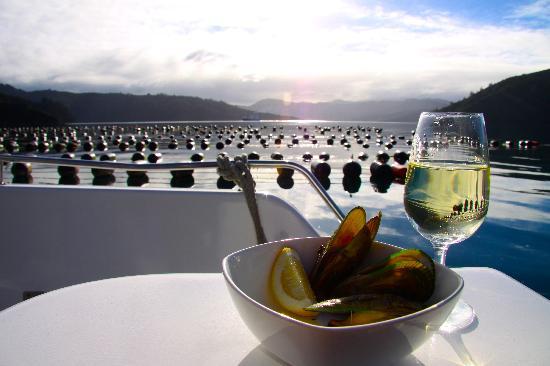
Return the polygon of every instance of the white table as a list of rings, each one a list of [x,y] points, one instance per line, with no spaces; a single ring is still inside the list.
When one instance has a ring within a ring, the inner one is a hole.
[[[0,312],[0,365],[204,365],[282,365],[265,352],[243,323],[232,304],[221,274],[168,274],[127,277],[87,283],[58,290],[34,298]],[[550,365],[549,337],[550,321],[550,301],[496,270],[485,268],[456,269],[466,281],[463,297],[475,308],[479,320],[469,329],[460,334],[449,336],[436,335],[399,365],[450,365],[463,364],[471,360],[480,365]]]

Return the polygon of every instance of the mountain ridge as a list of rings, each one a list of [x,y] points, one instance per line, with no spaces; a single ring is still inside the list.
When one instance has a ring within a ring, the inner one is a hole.
[[[550,134],[550,69],[516,76],[505,79],[480,90],[459,101],[438,110],[440,111],[459,112],[479,112],[484,114],[488,136],[492,138],[521,139],[548,139]]]
[[[65,107],[69,113],[62,122],[132,122],[155,121],[208,120],[238,120],[249,116],[252,112],[224,102],[196,97],[159,94],[138,95],[118,93],[76,93],[52,90],[24,91],[5,84],[0,84],[0,94],[23,99],[31,103],[36,103],[43,100],[48,100]],[[287,119],[291,117],[267,113],[255,113],[254,117],[260,119]]]

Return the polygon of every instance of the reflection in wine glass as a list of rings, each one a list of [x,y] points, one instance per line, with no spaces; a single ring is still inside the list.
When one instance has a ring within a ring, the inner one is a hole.
[[[489,203],[489,189],[490,181],[488,147],[483,115],[479,113],[425,113],[421,114],[414,139],[406,178],[404,199],[405,211],[414,228],[424,237],[430,241],[434,249],[434,259],[444,265],[447,251],[450,245],[458,243],[468,238],[480,227],[487,212]],[[446,329],[465,325],[473,320],[474,314],[470,306],[460,301],[445,325]]]

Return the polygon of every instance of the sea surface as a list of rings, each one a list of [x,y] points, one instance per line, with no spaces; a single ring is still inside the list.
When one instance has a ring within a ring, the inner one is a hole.
[[[321,153],[328,153],[331,172],[329,179],[323,182],[331,196],[345,213],[357,205],[365,207],[369,216],[380,210],[384,214],[377,240],[408,248],[420,248],[432,254],[431,245],[415,231],[406,217],[403,205],[404,186],[396,182],[384,186],[371,181],[370,166],[379,151],[385,151],[392,157],[396,150],[409,151],[407,140],[412,138],[416,123],[391,122],[261,121],[228,121],[224,122],[157,122],[129,124],[75,125],[78,130],[78,138],[83,140],[84,132],[94,138],[104,129],[113,138],[120,133],[124,142],[132,134],[140,141],[144,134],[161,144],[159,150],[164,162],[189,161],[193,154],[202,153],[207,160],[215,159],[220,152],[225,152],[232,156],[257,152],[261,159],[271,159],[272,154],[278,152],[287,160],[301,163],[309,168],[311,163],[303,160],[304,153],[311,153],[315,162]],[[550,258],[550,145],[546,144],[531,148],[519,148],[515,142],[511,147],[502,146],[491,148],[491,187],[489,211],[484,223],[472,237],[461,243],[451,246],[447,255],[447,265],[451,267],[489,267],[498,269],[546,297],[550,299],[550,272],[547,268]],[[269,192],[290,202],[308,219],[321,235],[330,235],[339,224],[336,218],[303,176],[296,173],[289,179],[281,179],[275,169],[252,169],[258,191]],[[192,180],[185,183],[194,189],[218,189],[216,170],[194,171]],[[60,178],[56,170],[46,166],[34,165],[32,175],[34,183],[59,184]],[[147,187],[171,187],[173,181],[170,172],[159,172],[148,173]],[[342,168],[352,157],[361,164],[362,172],[357,180],[344,179]],[[94,151],[97,156],[107,152],[115,153],[119,162],[129,162],[136,149],[131,146],[127,152],[121,152],[118,147],[108,143],[108,150],[104,152]],[[81,169],[78,183],[82,185],[97,183],[89,171]],[[127,186],[129,182],[127,173],[116,171],[113,186]],[[376,139],[380,138],[385,143],[391,140],[391,135],[395,136],[396,144],[388,150],[384,145],[377,146]],[[218,150],[215,144],[228,138],[232,132],[235,136],[232,143]],[[209,146],[203,149],[200,142],[208,132],[212,133]],[[167,148],[172,135],[179,141],[178,149]],[[189,150],[184,142],[186,138],[193,138],[196,145]],[[241,148],[236,145],[250,135],[250,141]],[[255,136],[260,134],[269,145],[264,147]],[[363,161],[357,159],[360,153],[366,153],[369,158]],[[280,144],[275,144],[275,140],[280,134],[284,135]],[[78,159],[84,153],[81,148],[74,153]],[[333,134],[335,138],[333,146],[327,143]],[[340,142],[344,138],[350,143],[348,148]],[[358,135],[364,144],[357,143],[354,133]],[[62,154],[49,152],[45,155],[54,157]],[[6,167],[5,176],[10,181],[11,175]],[[382,129],[378,138],[375,129]],[[145,156],[152,153],[144,149]]]

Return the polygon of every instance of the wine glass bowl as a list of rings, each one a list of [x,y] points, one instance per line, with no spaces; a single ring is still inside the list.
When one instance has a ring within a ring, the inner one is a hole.
[[[407,216],[415,229],[433,244],[436,260],[445,265],[445,256],[449,245],[461,242],[469,237],[480,227],[487,212],[489,203],[490,179],[488,149],[484,118],[481,113],[438,113],[424,112],[420,116],[413,142],[405,184],[404,205]]]
[[[445,266],[446,254],[449,246],[460,242],[470,237],[481,225],[488,211],[490,187],[490,176],[488,147],[484,117],[482,113],[442,112],[424,112],[420,116],[413,141],[405,182],[404,195],[404,204],[407,217],[415,229],[432,244],[434,251],[434,260]],[[447,320],[440,329],[446,332],[451,332],[469,325],[475,318],[475,311],[463,301],[459,301]]]

